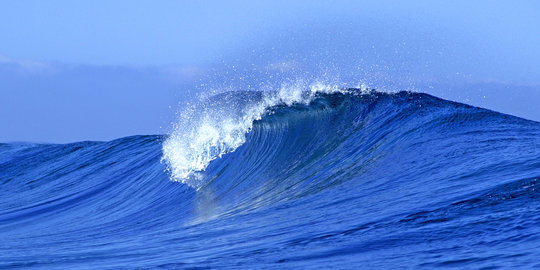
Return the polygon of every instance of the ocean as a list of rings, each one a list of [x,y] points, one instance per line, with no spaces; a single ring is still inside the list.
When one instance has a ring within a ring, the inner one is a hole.
[[[86,141],[67,144],[0,143],[0,268],[73,269],[341,269],[531,269],[540,267],[540,123],[415,92],[382,92],[366,89],[314,86],[309,89],[268,91],[227,92],[204,98],[183,109],[169,134],[132,136],[105,142]]]

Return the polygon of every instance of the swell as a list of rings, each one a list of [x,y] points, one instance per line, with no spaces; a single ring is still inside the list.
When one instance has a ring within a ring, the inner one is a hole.
[[[171,200],[166,195],[173,191],[168,183],[164,168],[159,162],[161,154],[160,147],[162,136],[134,136],[107,142],[85,142],[62,145],[19,144],[5,146],[11,148],[6,152],[1,152],[4,159],[0,166],[2,173],[2,190],[0,197],[2,208],[0,215],[0,227],[5,230],[24,227],[41,228],[37,233],[42,233],[60,225],[62,229],[74,231],[87,228],[90,223],[93,228],[104,226],[109,222],[116,221],[154,208],[151,203],[155,199],[166,201]]]

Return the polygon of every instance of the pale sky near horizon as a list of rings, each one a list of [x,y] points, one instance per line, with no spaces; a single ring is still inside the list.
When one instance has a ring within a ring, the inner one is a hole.
[[[540,78],[540,1],[412,1],[226,1],[96,1],[86,2],[58,1],[12,1],[0,4],[0,141],[68,142],[82,140],[107,140],[129,135],[163,133],[174,119],[177,106],[194,91],[206,91],[200,84],[233,85],[240,87],[239,78],[255,85],[260,81],[270,80],[267,76],[277,73],[287,76],[326,76],[344,83],[364,82],[371,86],[390,90],[413,89],[535,120],[540,122]]]

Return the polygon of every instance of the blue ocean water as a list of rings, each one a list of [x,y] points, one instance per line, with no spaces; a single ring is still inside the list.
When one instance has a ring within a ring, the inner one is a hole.
[[[540,269],[540,123],[441,99],[426,94],[409,92],[385,93],[368,90],[316,91],[290,93],[230,92],[208,98],[182,113],[169,135],[127,137],[107,142],[82,142],[65,144],[0,143],[0,268],[84,269],[185,268],[276,268],[411,269],[432,268],[484,269]]]

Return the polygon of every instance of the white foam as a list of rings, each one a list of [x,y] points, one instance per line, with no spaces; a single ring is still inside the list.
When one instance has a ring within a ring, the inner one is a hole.
[[[170,175],[171,180],[183,182],[194,188],[199,188],[205,182],[202,174],[212,160],[219,158],[225,154],[234,151],[245,142],[247,133],[252,129],[254,121],[259,120],[267,113],[270,108],[279,105],[309,104],[317,93],[326,93],[347,92],[338,86],[326,85],[322,83],[307,84],[301,81],[288,84],[284,84],[276,91],[263,92],[263,98],[256,102],[241,105],[237,104],[230,104],[226,105],[213,103],[190,107],[180,113],[178,121],[175,125],[173,131],[163,144],[163,154],[162,161],[166,162]]]

